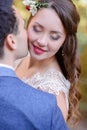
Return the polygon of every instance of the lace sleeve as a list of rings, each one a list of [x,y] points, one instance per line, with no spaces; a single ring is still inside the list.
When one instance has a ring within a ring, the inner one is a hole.
[[[66,99],[67,109],[68,107],[68,95],[70,86],[70,82],[67,80],[65,78],[61,73],[61,72],[50,70],[51,71],[47,71],[44,75],[39,74],[41,73],[36,73],[32,78],[28,79],[24,78],[23,81],[31,85],[37,89],[41,89],[41,90],[57,95],[55,96],[59,95],[59,94],[61,91],[64,92]]]
[[[59,71],[59,73],[55,72],[50,72],[47,77],[47,74],[46,76],[46,80],[43,81],[45,82],[38,84],[38,85],[40,89],[44,89],[43,90],[56,95],[57,96],[58,96],[60,92],[64,92],[66,100],[67,110],[69,105],[68,104],[68,97],[70,85],[70,82],[67,80],[65,78]]]

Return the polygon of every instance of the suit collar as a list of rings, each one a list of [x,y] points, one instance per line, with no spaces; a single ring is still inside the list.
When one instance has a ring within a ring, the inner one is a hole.
[[[17,77],[15,71],[13,69],[5,67],[0,66],[0,76],[6,76]]]
[[[9,68],[13,70],[15,69],[11,66],[6,64],[0,63],[0,67],[4,67]]]

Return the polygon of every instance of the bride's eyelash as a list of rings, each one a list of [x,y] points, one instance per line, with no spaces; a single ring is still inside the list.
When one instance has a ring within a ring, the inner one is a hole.
[[[41,32],[41,31],[40,27],[39,27],[35,25],[34,27],[33,25],[33,30],[36,32]]]
[[[53,35],[50,36],[52,40],[57,40],[61,37],[59,35],[57,36],[51,36]]]

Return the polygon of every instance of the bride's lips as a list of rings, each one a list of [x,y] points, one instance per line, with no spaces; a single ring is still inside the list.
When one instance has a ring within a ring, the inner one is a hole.
[[[42,54],[46,51],[42,49],[34,45],[33,44],[34,51],[35,53],[39,55],[40,54]]]

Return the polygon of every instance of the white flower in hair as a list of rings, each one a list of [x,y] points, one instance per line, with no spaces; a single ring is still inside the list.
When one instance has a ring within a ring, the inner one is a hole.
[[[25,5],[29,5],[37,3],[33,0],[23,0],[23,4]]]
[[[33,16],[37,13],[37,10],[43,7],[48,7],[48,3],[46,2],[37,2],[34,0],[23,0],[23,4],[27,7],[25,8],[32,13],[32,17]]]
[[[36,6],[32,5],[30,7],[30,11],[32,14],[33,17],[37,12],[37,10]]]

